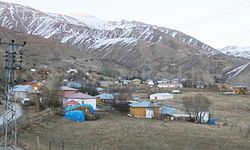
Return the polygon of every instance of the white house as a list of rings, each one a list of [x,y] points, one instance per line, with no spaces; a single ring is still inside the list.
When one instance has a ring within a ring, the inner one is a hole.
[[[92,96],[79,92],[75,92],[77,93],[66,93],[64,96],[63,103],[64,107],[66,105],[68,101],[72,101],[72,100],[80,104],[88,104],[92,105],[92,106],[94,109],[95,111],[96,107],[96,98]]]
[[[147,84],[149,84],[147,85],[151,87],[155,85],[154,84],[153,80],[148,80]]]
[[[167,93],[157,93],[150,95],[150,99],[162,100],[173,99],[174,98],[173,94]]]

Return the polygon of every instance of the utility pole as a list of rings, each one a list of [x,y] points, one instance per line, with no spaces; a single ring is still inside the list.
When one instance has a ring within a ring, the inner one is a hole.
[[[21,69],[21,65],[23,61],[22,59],[22,55],[23,53],[21,49],[25,46],[26,42],[23,42],[23,44],[18,44],[17,42],[16,44],[14,40],[11,40],[11,42],[2,42],[0,38],[0,45],[7,45],[7,47],[5,53],[5,57],[4,61],[5,61],[4,65],[5,73],[5,91],[4,95],[5,99],[5,113],[3,118],[3,122],[5,126],[5,148],[6,150],[8,145],[12,145],[16,146],[17,144],[17,136],[16,115],[16,106],[14,96],[14,89],[13,89],[17,82],[16,79],[16,70]]]

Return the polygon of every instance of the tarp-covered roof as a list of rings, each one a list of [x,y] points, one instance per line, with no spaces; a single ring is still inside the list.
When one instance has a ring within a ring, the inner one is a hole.
[[[73,106],[68,106],[63,110],[66,112],[74,110],[80,107],[88,107],[90,112],[90,113],[94,113],[94,109],[92,105],[88,104],[82,104]]]
[[[73,110],[75,111],[70,111],[65,113],[65,118],[69,120],[77,122],[81,122],[85,121],[85,119],[84,112],[79,110]]]

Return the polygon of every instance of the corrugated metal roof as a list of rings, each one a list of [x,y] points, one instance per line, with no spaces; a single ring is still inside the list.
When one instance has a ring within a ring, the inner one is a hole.
[[[14,91],[15,92],[34,92],[33,88],[31,87],[33,86],[27,85],[16,85],[16,87],[15,85],[13,89]]]
[[[160,108],[160,113],[166,115],[166,114],[171,115],[174,113],[175,113],[176,109],[171,107],[164,106]]]
[[[66,86],[73,88],[81,88],[82,86],[82,84],[74,81],[66,83]]]
[[[131,107],[160,107],[156,104],[151,102],[141,101],[143,102],[138,102],[130,104],[128,105]]]
[[[63,91],[76,91],[78,90],[67,86],[61,86],[59,89]]]
[[[96,89],[98,92],[105,91],[105,89],[103,88],[97,87]]]
[[[89,95],[79,92],[75,93],[67,93],[63,96],[66,98],[71,99],[95,99],[95,97]]]
[[[94,96],[97,98],[98,97],[101,99],[111,100],[114,99],[113,95],[112,94],[104,93],[102,94]]]

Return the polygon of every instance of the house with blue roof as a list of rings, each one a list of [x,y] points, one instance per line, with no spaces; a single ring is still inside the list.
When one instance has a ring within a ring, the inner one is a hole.
[[[14,94],[15,92],[14,98],[18,99],[22,99],[28,97],[28,95],[35,92],[33,88],[31,87],[33,86],[27,85],[17,85],[13,87]]]
[[[80,82],[72,81],[67,83],[66,82],[66,86],[70,87],[71,88],[79,89],[83,86],[82,85]]]
[[[101,101],[105,103],[108,102],[113,102],[114,100],[114,96],[112,94],[104,93],[102,94],[94,96],[96,97],[96,98],[101,100]]]

